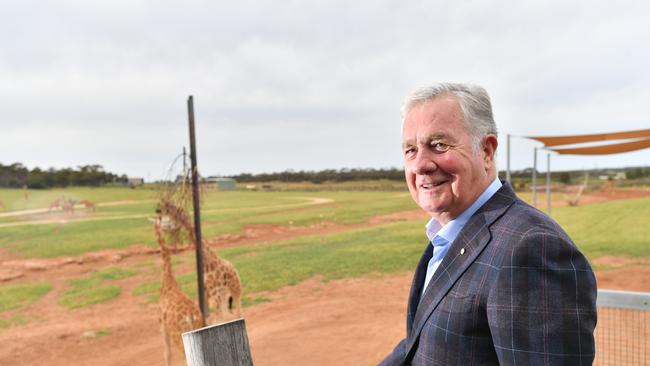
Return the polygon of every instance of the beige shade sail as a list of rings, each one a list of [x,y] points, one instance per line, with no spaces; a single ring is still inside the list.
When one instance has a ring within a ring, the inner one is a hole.
[[[566,148],[561,148],[547,149],[561,154],[582,155],[601,155],[621,153],[638,150],[650,147],[650,138],[647,139],[637,140],[629,142],[620,143],[588,147]]]
[[[650,129],[645,129],[643,130],[638,130],[632,131],[584,135],[562,136],[527,136],[527,138],[533,139],[542,142],[546,147],[581,143],[601,141],[627,139],[650,138]],[[626,151],[632,151],[631,149]]]

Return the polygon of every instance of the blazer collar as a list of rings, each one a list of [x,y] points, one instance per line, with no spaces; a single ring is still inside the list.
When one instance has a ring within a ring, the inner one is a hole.
[[[506,212],[506,210],[518,199],[508,183],[504,183],[502,187],[471,217],[448,251],[432,278],[414,314],[410,311],[413,304],[409,303],[409,315],[414,317],[407,320],[408,329],[407,336],[407,360],[414,350],[425,322],[438,305],[442,299],[488,244],[491,238],[490,225]]]

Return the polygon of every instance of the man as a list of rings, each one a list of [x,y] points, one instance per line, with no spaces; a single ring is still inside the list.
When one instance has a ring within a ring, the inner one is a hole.
[[[380,365],[591,365],[595,354],[593,332],[596,322],[596,281],[589,264],[564,231],[549,217],[517,198],[509,184],[498,181],[495,160],[497,145],[496,129],[488,93],[481,87],[461,84],[438,84],[415,91],[403,106],[403,152],[407,185],[414,201],[432,217],[425,229],[430,241],[415,273],[408,302],[407,335]]]

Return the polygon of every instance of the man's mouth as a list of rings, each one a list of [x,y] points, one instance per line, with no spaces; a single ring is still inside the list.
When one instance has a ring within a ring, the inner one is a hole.
[[[420,184],[420,188],[425,189],[432,189],[441,185],[447,182],[446,180],[442,180],[444,181],[434,182],[424,183]]]

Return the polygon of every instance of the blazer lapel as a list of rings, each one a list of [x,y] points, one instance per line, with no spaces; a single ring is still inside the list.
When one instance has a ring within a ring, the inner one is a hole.
[[[414,317],[419,303],[425,276],[426,274],[428,263],[432,256],[433,250],[431,242],[429,242],[422,256],[415,272],[410,290],[408,307],[407,310],[407,338],[411,331]]]
[[[461,276],[474,261],[488,244],[491,237],[489,226],[504,213],[511,204],[515,202],[516,196],[506,182],[470,219],[451,246],[432,278],[416,310],[412,323],[411,328],[407,334],[407,361],[412,354],[419,338],[420,333],[426,321],[442,299]],[[411,308],[409,303],[409,316]]]

